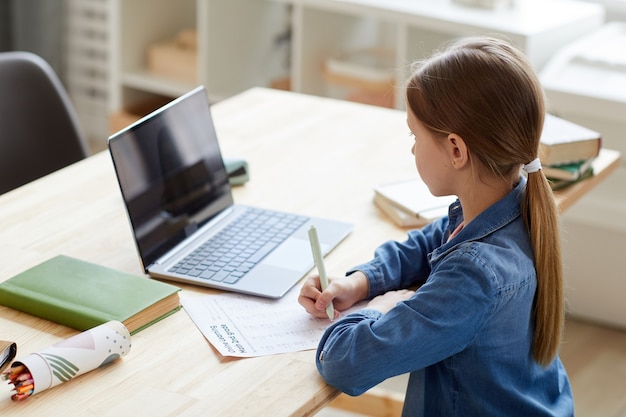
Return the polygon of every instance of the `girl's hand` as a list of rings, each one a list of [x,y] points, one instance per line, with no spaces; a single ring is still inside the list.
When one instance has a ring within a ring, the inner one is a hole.
[[[415,293],[415,291],[403,289],[404,290],[391,291],[381,295],[374,298],[368,303],[367,308],[377,310],[384,314],[393,308],[397,304],[402,301],[410,299]]]
[[[327,318],[326,311],[326,307],[332,302],[334,306],[335,314],[335,319],[339,316],[341,312],[367,297],[369,287],[367,279],[363,273],[358,271],[347,277],[333,278],[329,278],[329,285],[326,290],[322,292],[319,276],[314,275],[307,278],[302,287],[297,301],[304,307],[307,312],[316,317],[323,318]]]

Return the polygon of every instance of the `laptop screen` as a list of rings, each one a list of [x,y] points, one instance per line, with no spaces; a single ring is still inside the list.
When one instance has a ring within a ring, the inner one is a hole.
[[[207,94],[203,87],[198,87],[145,117],[109,139],[109,148],[144,269],[194,232],[225,208],[231,206],[233,202],[227,173],[224,166],[211,116]]]

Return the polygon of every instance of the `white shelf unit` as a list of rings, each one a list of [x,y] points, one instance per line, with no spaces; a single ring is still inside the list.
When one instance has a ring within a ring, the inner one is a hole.
[[[329,58],[360,49],[382,49],[390,51],[393,57],[393,83],[397,88],[404,83],[411,62],[428,54],[444,41],[460,36],[497,33],[506,36],[525,50],[538,70],[557,49],[601,25],[604,20],[604,7],[578,0],[518,0],[515,7],[496,10],[486,10],[460,5],[448,0],[133,0],[110,0],[110,10],[110,112],[115,112],[156,96],[175,98],[199,84],[205,85],[212,100],[216,101],[254,86],[266,86],[282,76],[289,76],[292,90],[322,96],[328,95],[328,85],[322,74],[323,63]],[[173,38],[179,30],[195,28],[198,34],[198,80],[185,82],[152,75],[147,71],[146,52],[151,44]],[[402,97],[396,97],[394,107],[402,108]],[[292,36],[284,42],[286,32]]]
[[[287,47],[277,42],[288,26],[288,7],[284,3],[254,0],[110,0],[111,29],[110,48],[113,53],[110,68],[110,111],[115,112],[124,108],[132,107],[157,96],[174,98],[201,84],[206,86],[212,100],[217,101],[253,86],[266,85],[280,72],[281,54],[289,53]],[[198,36],[197,64],[198,80],[181,80],[155,75],[147,69],[147,51],[151,45],[173,39],[181,30],[196,29]]]
[[[326,85],[320,70],[326,58],[359,49],[388,49],[395,57],[395,67],[390,69],[395,75],[395,86],[402,86],[409,72],[411,63],[428,55],[446,41],[463,36],[494,34],[505,36],[524,50],[535,68],[539,70],[557,50],[601,25],[604,21],[604,8],[598,5],[575,0],[518,0],[514,7],[491,10],[463,6],[448,0],[294,0],[293,26],[294,32],[293,41],[292,84],[295,91],[325,96]],[[402,97],[396,97],[396,107],[402,108]]]

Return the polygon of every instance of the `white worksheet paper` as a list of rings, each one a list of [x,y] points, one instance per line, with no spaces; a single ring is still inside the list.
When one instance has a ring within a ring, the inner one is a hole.
[[[300,288],[294,288],[284,296],[277,300],[232,293],[191,297],[187,296],[181,297],[181,302],[185,310],[209,342],[224,356],[247,357],[271,355],[317,348],[324,331],[332,322],[327,319],[319,319],[309,315],[297,301]]]

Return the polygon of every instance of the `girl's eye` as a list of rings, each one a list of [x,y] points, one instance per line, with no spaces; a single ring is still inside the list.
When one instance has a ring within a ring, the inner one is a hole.
[[[413,132],[411,131],[409,131],[408,134],[408,136],[413,138],[415,137]]]

